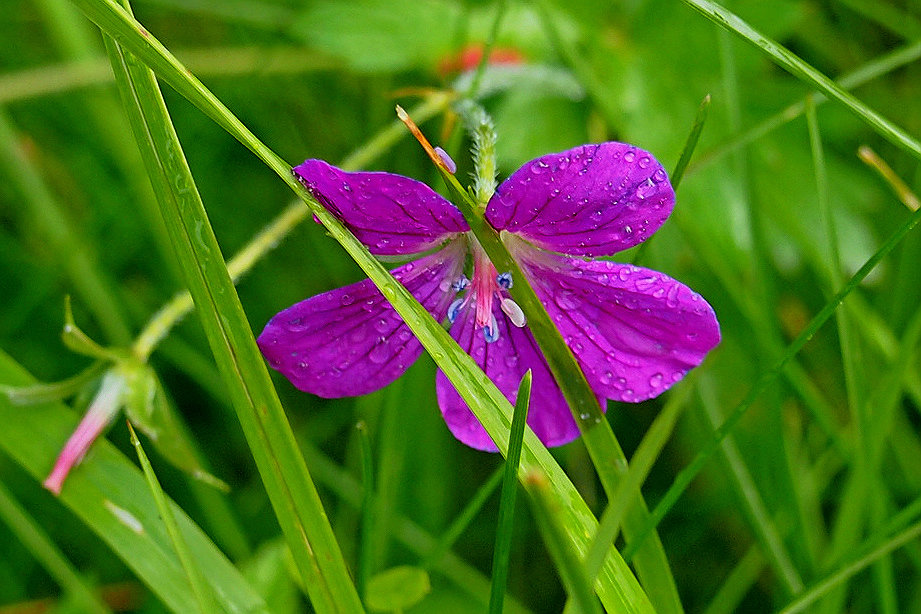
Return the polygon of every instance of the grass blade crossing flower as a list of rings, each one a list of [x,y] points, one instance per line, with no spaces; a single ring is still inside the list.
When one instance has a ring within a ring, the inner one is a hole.
[[[649,153],[628,144],[609,142],[542,156],[524,165],[498,187],[486,206],[485,219],[498,231],[576,356],[596,396],[635,403],[656,396],[681,379],[719,342],[719,327],[712,309],[696,292],[660,273],[642,268],[586,258],[613,254],[643,242],[663,224],[673,208],[674,194],[664,169]],[[451,333],[511,402],[523,372],[533,370],[535,395],[527,423],[546,446],[562,445],[578,437],[579,430],[520,309],[508,293],[515,279],[507,272],[496,271],[457,208],[424,184],[406,177],[382,172],[347,173],[320,160],[307,160],[293,170],[305,186],[377,256],[409,256],[436,249],[392,272],[435,318],[451,322]],[[258,339],[267,361],[301,389],[325,397],[354,396],[377,390],[398,378],[421,353],[421,346],[382,295],[368,280],[307,299],[274,316]],[[439,405],[450,430],[459,440],[477,449],[496,450],[494,443],[441,371],[435,380]]]

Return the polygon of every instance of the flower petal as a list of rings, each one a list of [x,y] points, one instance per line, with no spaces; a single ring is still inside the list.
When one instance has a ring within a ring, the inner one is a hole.
[[[420,355],[422,346],[370,279],[309,298],[273,316],[257,340],[260,348],[270,365],[288,378],[297,388],[327,398],[362,395],[384,387],[402,374]],[[464,241],[454,241],[437,252],[391,271],[437,320],[443,321],[453,295],[449,284],[461,274],[465,249]]]
[[[470,230],[457,208],[426,185],[409,177],[383,172],[346,172],[321,160],[309,159],[292,170],[299,179],[323,205],[338,217],[374,254],[389,255],[412,254],[422,252],[437,246],[458,233]]]
[[[587,262],[529,248],[520,248],[518,252],[525,272],[551,317],[577,358],[594,391],[605,398],[629,402],[638,402],[657,396],[681,379],[688,370],[698,365],[720,340],[719,325],[712,307],[699,295],[684,285],[661,273],[644,268],[604,261]]]
[[[546,155],[525,164],[498,187],[486,208],[486,217],[495,228],[516,233],[542,248],[574,255],[591,256],[610,255],[638,244],[653,234],[667,219],[674,205],[674,193],[664,169],[649,152],[624,143],[608,142],[594,145],[585,145],[559,153]]]
[[[498,325],[499,336],[495,342],[486,343],[482,330],[475,325],[475,309],[470,305],[455,322],[450,333],[472,357],[510,402],[514,403],[520,379],[528,369],[532,369],[533,383],[527,423],[546,446],[560,446],[578,437],[579,431],[570,410],[553,378],[545,361],[529,329],[515,327],[495,302],[492,309]],[[469,446],[480,450],[497,451],[496,446],[444,373],[439,369],[436,378],[436,391],[439,405],[448,427],[457,439]]]

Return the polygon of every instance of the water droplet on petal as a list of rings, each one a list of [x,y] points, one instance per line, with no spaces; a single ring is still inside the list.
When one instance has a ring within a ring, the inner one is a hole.
[[[554,295],[554,300],[559,307],[564,310],[569,310],[578,308],[581,302],[572,290],[562,290]]]
[[[374,322],[374,328],[379,332],[383,333],[388,332],[389,328],[390,328],[389,323],[386,318],[380,318]]]
[[[672,308],[677,307],[679,303],[678,296],[681,287],[677,284],[673,284],[669,289],[666,299],[667,306]]]
[[[649,382],[650,387],[657,388],[661,386],[663,378],[663,373],[657,373],[650,377]]]
[[[639,159],[638,164],[639,168],[647,168],[649,165],[651,161],[649,157],[648,156],[644,156]]]
[[[386,338],[381,337],[378,342],[370,352],[368,356],[370,361],[376,364],[382,364],[387,360],[391,353]]]
[[[626,162],[631,163],[636,159],[636,156],[635,151],[631,150],[626,152],[625,152],[623,156],[623,160]]]
[[[340,297],[340,301],[341,305],[346,306],[353,304],[356,298],[350,294],[345,293]]]
[[[511,355],[507,355],[504,359],[505,365],[509,368],[513,368],[517,365],[519,360],[517,355],[513,354]]]
[[[667,174],[663,169],[659,168],[653,173],[652,178],[655,182],[660,183],[667,179]]]
[[[638,279],[634,282],[635,288],[639,291],[643,292],[651,287],[656,283],[657,279],[655,276],[649,276]]]

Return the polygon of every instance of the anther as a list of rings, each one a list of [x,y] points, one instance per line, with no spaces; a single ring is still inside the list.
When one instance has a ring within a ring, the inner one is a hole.
[[[500,306],[502,310],[508,317],[514,326],[521,328],[526,325],[526,318],[521,308],[515,301],[510,298],[503,298],[500,302]]]
[[[494,314],[492,313],[490,323],[482,328],[483,332],[484,338],[487,343],[492,343],[498,340],[500,336],[498,328],[498,323]]]
[[[463,290],[468,287],[470,283],[469,279],[462,275],[452,283],[451,287],[453,291],[458,292]]]
[[[450,305],[447,312],[447,317],[449,322],[453,324],[456,320],[459,314],[460,309],[463,305],[465,298],[456,298]]]
[[[513,287],[513,283],[512,276],[510,272],[505,272],[500,274],[496,278],[496,283],[502,288],[507,290]]]

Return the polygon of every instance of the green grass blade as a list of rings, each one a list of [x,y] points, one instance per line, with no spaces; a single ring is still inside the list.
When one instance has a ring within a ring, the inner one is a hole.
[[[797,594],[803,589],[803,580],[791,557],[758,489],[756,482],[744,461],[732,435],[726,435],[723,440],[718,454],[721,458],[725,467],[723,474],[728,476],[731,488],[735,491],[741,504],[743,513],[747,518],[766,558],[784,587],[788,596]],[[701,383],[700,396],[702,411],[706,420],[714,430],[718,426],[722,417],[716,406],[715,394],[710,383],[705,381]]]
[[[677,420],[685,408],[698,376],[694,372],[682,383],[676,387],[662,410],[656,418],[637,448],[626,474],[618,487],[617,493],[610,501],[601,518],[598,529],[585,560],[586,572],[591,579],[595,578],[600,570],[607,552],[613,547],[627,511],[635,501],[635,496],[639,491],[661,451],[671,435]]]
[[[361,243],[294,178],[288,165],[262,143],[244,126],[148,32],[129,15],[109,0],[72,0],[98,25],[160,74],[162,78],[263,160],[310,207],[311,211],[377,286],[449,378],[502,452],[507,450],[512,408],[503,395],[439,324],[435,322],[408,291],[392,277]],[[532,433],[526,433],[523,457],[526,465],[537,465],[548,475],[555,496],[566,503],[566,530],[578,552],[584,551],[597,522],[561,468]],[[599,597],[613,609],[642,612],[651,610],[648,598],[623,560],[614,553],[608,557],[599,585]],[[237,355],[246,369],[257,369],[265,374],[265,368],[258,354]],[[235,290],[216,278],[204,287],[204,305],[212,298],[206,287],[227,287],[226,296],[236,297]],[[611,435],[603,440],[605,445],[614,440],[614,448],[605,450],[605,457],[612,462],[604,466],[606,471],[618,471],[607,467],[614,464],[619,447]],[[663,551],[656,568],[670,579]],[[208,335],[221,341],[220,331],[214,331],[215,321],[205,329],[213,331]],[[193,254],[186,253],[180,260],[194,262]],[[222,365],[222,369],[233,370],[233,365]],[[592,432],[601,433],[606,429],[596,427]],[[247,344],[253,337],[246,329]],[[611,428],[602,420],[609,434]],[[222,276],[230,283],[225,270]]]
[[[548,486],[545,477],[535,470],[525,482],[531,504],[531,509],[544,540],[568,593],[582,614],[601,614],[601,610],[592,589],[592,584],[583,566],[568,542],[564,537],[563,522],[555,501],[550,498]]]
[[[197,606],[180,564],[162,528],[158,510],[150,495],[143,476],[136,466],[107,441],[99,439],[84,460],[70,475],[66,487],[56,500],[68,508],[121,558],[171,611],[184,614],[195,610]],[[66,439],[76,426],[79,416],[58,402],[37,405],[25,411],[0,395],[0,447],[38,482],[45,478]],[[194,556],[206,571],[223,609],[230,613],[241,612],[268,614],[265,604],[203,531],[173,504],[173,510],[185,540]],[[0,350],[0,381],[7,385],[21,386],[34,383],[34,378]]]
[[[651,514],[648,526],[641,531],[641,536],[658,524],[675,503],[704,465],[718,448],[724,437],[728,435],[756,400],[780,374],[786,365],[805,345],[825,322],[829,319],[844,300],[861,282],[900,242],[921,220],[921,210],[910,215],[903,225],[896,230],[873,255],[848,281],[842,288],[812,319],[788,347],[774,365],[760,375],[746,396],[729,414],[694,458],[676,477],[672,485]],[[623,554],[626,560],[630,560],[635,552],[636,543],[628,545]]]
[[[146,454],[130,422],[128,424],[131,442],[135,449],[145,477],[174,550],[179,559],[197,603],[199,612],[206,614],[216,611],[217,605],[210,587],[206,582],[203,572],[190,552],[180,531],[168,502]]]
[[[758,32],[740,18],[720,5],[708,0],[682,0],[688,5],[719,26],[725,28],[759,48],[781,67],[805,82],[815,87],[830,98],[839,101],[877,132],[895,145],[921,160],[921,144],[897,126],[867,106],[836,83],[781,45]]]
[[[111,610],[97,595],[91,586],[80,577],[79,573],[42,528],[15,499],[0,481],[0,520],[10,528],[12,534],[21,542],[61,588],[71,595],[74,601],[88,614],[111,614]]]
[[[362,608],[339,548],[255,342],[184,156],[153,74],[115,44],[107,45],[125,106],[179,261],[212,349],[292,554],[315,608],[321,612],[359,612]]]
[[[818,599],[845,582],[854,575],[886,555],[921,536],[921,523],[917,523],[868,552],[846,563],[825,578],[817,582],[800,594],[782,609],[779,614],[793,614],[803,611]]]
[[[431,569],[437,566],[442,557],[449,551],[460,536],[470,525],[474,518],[487,502],[489,498],[502,482],[503,472],[501,466],[480,486],[461,511],[437,540],[437,544],[424,558],[420,566],[426,569]]]
[[[393,519],[394,537],[402,543],[408,551],[423,559],[425,569],[439,574],[449,580],[475,600],[485,610],[488,606],[489,580],[478,570],[448,549],[443,549],[444,539],[437,539],[412,520],[396,514]],[[362,489],[358,480],[347,471],[332,461],[310,443],[304,445],[304,453],[314,471],[317,481],[332,492],[350,507],[359,510],[362,504]],[[506,596],[506,611],[521,614],[529,611],[511,596]],[[494,488],[501,482],[502,470],[496,472],[490,480]]]
[[[53,252],[60,255],[60,266],[65,271],[76,294],[92,313],[96,322],[104,332],[109,341],[115,343],[126,343],[131,339],[127,321],[118,307],[120,303],[114,283],[97,265],[92,252],[82,236],[75,232],[76,225],[65,213],[65,209],[22,148],[19,135],[4,110],[0,107],[0,166],[9,182],[21,195],[23,207],[27,213],[28,223],[33,224]]]
[[[361,476],[363,493],[361,511],[361,530],[359,559],[356,574],[356,587],[359,595],[364,597],[368,579],[372,576],[374,559],[372,549],[373,542],[372,533],[375,523],[375,495],[374,460],[367,425],[362,421],[356,425],[360,446],[361,467],[362,469]]]
[[[496,543],[494,550],[489,608],[489,614],[502,614],[508,574],[515,505],[518,486],[517,476],[519,471],[521,451],[530,399],[532,379],[531,371],[527,370],[520,383],[517,394],[511,430],[510,444],[505,464],[496,534]]]

